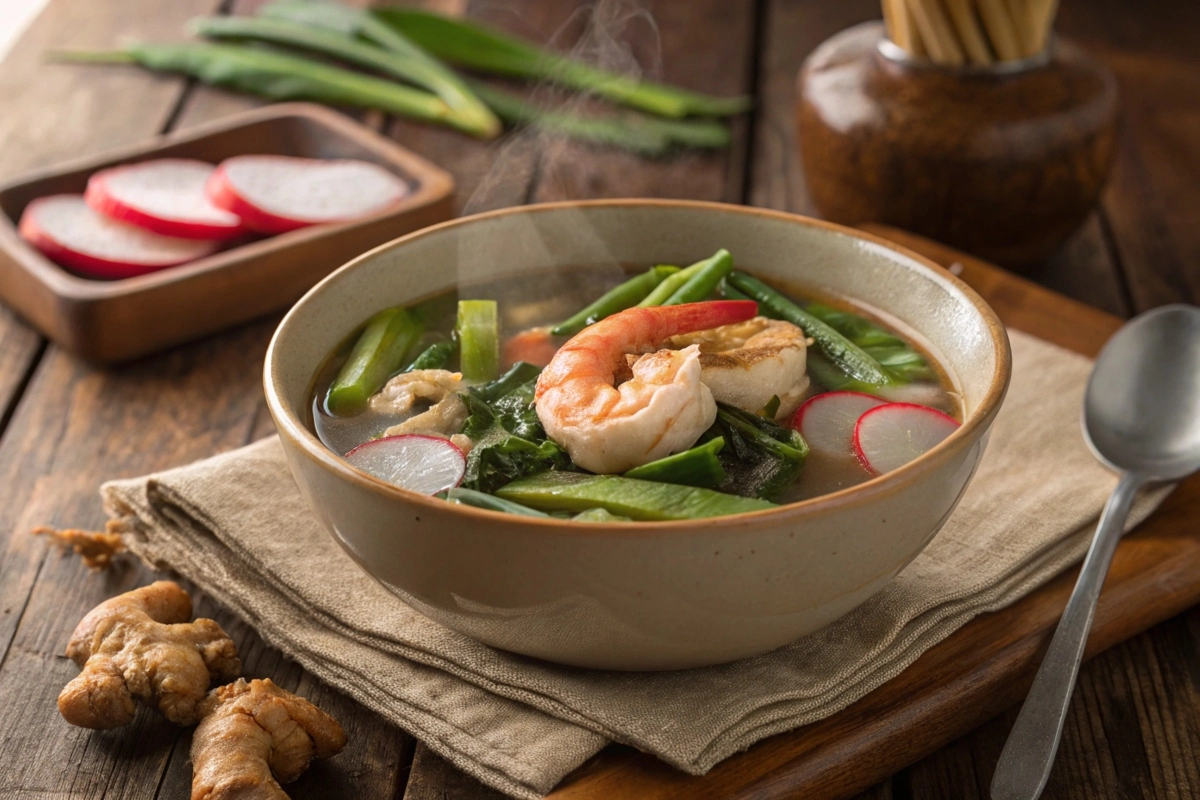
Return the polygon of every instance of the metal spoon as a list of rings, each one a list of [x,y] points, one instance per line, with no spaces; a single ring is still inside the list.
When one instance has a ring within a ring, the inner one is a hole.
[[[999,760],[991,786],[991,800],[1035,800],[1042,794],[1051,770],[1099,594],[1137,489],[1149,482],[1176,480],[1200,469],[1200,308],[1177,303],[1146,312],[1123,326],[1104,347],[1091,374],[1084,399],[1083,422],[1085,437],[1092,451],[1103,462],[1122,473],[1118,485],[1105,506],[1072,595]]]

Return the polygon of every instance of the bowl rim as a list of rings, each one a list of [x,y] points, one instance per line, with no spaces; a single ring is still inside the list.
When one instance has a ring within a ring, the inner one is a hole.
[[[265,356],[263,377],[266,402],[281,437],[287,437],[296,450],[327,471],[362,488],[430,510],[464,514],[468,520],[564,532],[587,531],[608,534],[667,534],[737,527],[768,521],[799,522],[903,491],[975,441],[990,424],[1005,397],[1011,376],[1011,352],[1006,330],[993,309],[965,282],[928,258],[880,236],[827,221],[783,211],[709,201],[644,198],[562,201],[516,206],[465,216],[430,226],[375,247],[338,268],[310,289],[287,313],[272,336]],[[931,277],[948,283],[964,295],[984,321],[997,357],[991,381],[979,405],[947,439],[904,466],[849,488],[773,508],[716,517],[684,520],[577,523],[566,519],[519,516],[446,501],[394,486],[356,468],[327,448],[282,399],[274,381],[280,337],[304,307],[316,300],[332,282],[381,253],[449,229],[509,215],[540,213],[577,208],[686,208],[768,218],[822,229],[872,243],[903,255]]]

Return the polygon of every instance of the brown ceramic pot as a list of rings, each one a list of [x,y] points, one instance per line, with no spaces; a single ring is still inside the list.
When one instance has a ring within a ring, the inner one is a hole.
[[[1082,223],[1097,199],[1114,157],[1117,104],[1116,82],[1110,72],[1076,46],[1059,38],[1047,51],[1031,59],[984,68],[948,68],[912,59],[885,39],[882,23],[864,23],[832,37],[809,56],[798,78],[797,124],[800,150],[810,195],[821,216],[840,223],[880,222],[911,230],[1017,269],[1041,262]]]

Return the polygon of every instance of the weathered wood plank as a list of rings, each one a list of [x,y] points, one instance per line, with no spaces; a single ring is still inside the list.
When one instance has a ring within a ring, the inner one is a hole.
[[[1122,140],[1113,174],[1103,197],[1103,206],[1137,310],[1178,301],[1196,302],[1200,295],[1200,231],[1194,222],[1200,215],[1200,133],[1200,62],[1194,46],[1195,32],[1200,26],[1200,5],[1185,2],[1131,5],[1112,0],[1064,3],[1058,29],[1079,40],[1114,70],[1120,86],[1122,110]]]

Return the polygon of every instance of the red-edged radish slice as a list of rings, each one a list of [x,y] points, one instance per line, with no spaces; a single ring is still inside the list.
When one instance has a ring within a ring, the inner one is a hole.
[[[806,401],[794,414],[791,426],[800,433],[813,451],[836,456],[855,457],[854,442],[854,430],[859,419],[867,410],[886,404],[885,400],[863,393],[848,391],[837,391],[818,394]]]
[[[88,205],[106,215],[163,235],[191,239],[225,240],[238,236],[246,231],[239,216],[214,205],[205,194],[205,185],[217,167],[209,163],[190,159],[160,159],[98,171],[90,177],[85,194]]]
[[[131,277],[184,263],[211,254],[218,246],[213,242],[166,237],[104,216],[88,206],[81,195],[52,195],[34,200],[25,209],[18,225],[20,235],[54,262],[90,277],[112,279]]]
[[[858,420],[854,433],[854,447],[861,464],[874,474],[879,475],[898,468],[924,454],[945,439],[959,427],[959,423],[945,414],[925,406],[905,403],[889,403],[866,411]]]
[[[462,450],[446,439],[433,436],[406,434],[369,441],[352,449],[344,458],[352,465],[390,484],[422,494],[431,495],[459,485],[465,473],[466,459]]]
[[[322,160],[283,156],[249,155],[230,158],[221,163],[207,183],[206,192],[214,204],[239,216],[250,229],[267,234],[280,233],[316,224],[357,219],[388,209],[405,197],[409,191],[407,183],[387,170],[369,162],[354,160]]]

